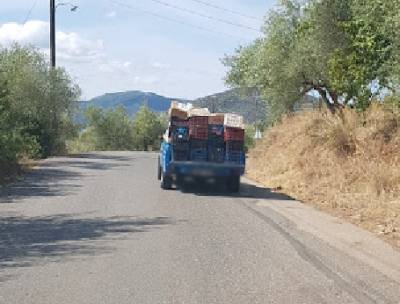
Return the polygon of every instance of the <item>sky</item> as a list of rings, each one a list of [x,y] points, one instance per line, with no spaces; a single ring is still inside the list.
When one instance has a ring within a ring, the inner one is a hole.
[[[140,90],[178,98],[192,99],[216,93],[227,89],[223,80],[227,69],[220,63],[225,54],[232,54],[237,47],[247,45],[261,35],[263,20],[268,11],[276,5],[277,0],[70,0],[71,4],[79,6],[78,10],[71,12],[70,5],[60,5],[57,9],[57,64],[66,68],[82,89],[84,100],[106,93],[133,90]],[[0,45],[6,47],[15,42],[25,45],[33,45],[48,55],[49,23],[49,0],[0,0]],[[58,1],[59,5],[70,1]]]

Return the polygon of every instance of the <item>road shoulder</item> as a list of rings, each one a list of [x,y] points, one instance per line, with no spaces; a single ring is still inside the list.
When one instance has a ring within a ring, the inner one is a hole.
[[[400,283],[400,252],[396,250],[388,244],[381,240],[373,234],[343,220],[322,212],[300,202],[291,200],[256,199],[254,206],[260,212],[267,212],[269,208],[278,213],[293,223],[298,229],[314,236],[346,254],[357,259],[380,272],[396,282]],[[247,178],[243,178],[243,182],[259,187],[263,186]]]

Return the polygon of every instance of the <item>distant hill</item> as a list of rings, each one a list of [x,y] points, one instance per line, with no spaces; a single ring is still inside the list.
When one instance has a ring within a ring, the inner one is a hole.
[[[183,102],[191,102],[194,106],[201,107],[207,107],[213,112],[230,112],[243,115],[247,121],[254,122],[255,113],[258,113],[258,119],[265,119],[265,107],[258,97],[257,112],[254,98],[245,97],[241,96],[238,90],[228,90],[228,91],[208,96],[191,101],[182,99],[165,97],[157,94],[138,91],[132,91],[112,93],[108,93],[98,97],[94,98],[89,101],[81,101],[79,107],[83,111],[90,106],[94,106],[104,109],[113,109],[119,106],[123,106],[131,117],[135,114],[144,103],[154,112],[166,112],[169,108],[172,100],[177,100]],[[81,118],[77,120],[83,120]]]
[[[239,114],[243,115],[247,122],[254,122],[257,116],[257,120],[264,120],[266,117],[266,108],[265,103],[261,100],[260,96],[244,96],[240,91],[236,89],[232,89],[224,92],[208,96],[192,101],[195,106],[202,107],[206,107],[210,109],[213,113],[222,112],[226,112]]]
[[[130,116],[134,116],[141,106],[145,104],[154,112],[164,112],[168,110],[170,106],[171,101],[176,99],[162,96],[152,93],[137,91],[128,91],[126,92],[108,93],[98,97],[94,98],[89,101],[80,102],[79,108],[83,111],[90,106],[98,107],[104,109],[113,109],[119,106],[124,107]]]

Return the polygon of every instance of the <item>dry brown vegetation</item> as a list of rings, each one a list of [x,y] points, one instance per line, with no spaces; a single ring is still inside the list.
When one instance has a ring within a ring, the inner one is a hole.
[[[247,176],[269,187],[279,189],[297,199],[315,206],[320,209],[345,218],[381,236],[400,248],[400,121],[398,112],[381,105],[373,105],[366,113],[359,113],[354,110],[346,109],[339,114],[332,115],[324,111],[305,112],[286,117],[280,123],[273,127],[249,154]]]

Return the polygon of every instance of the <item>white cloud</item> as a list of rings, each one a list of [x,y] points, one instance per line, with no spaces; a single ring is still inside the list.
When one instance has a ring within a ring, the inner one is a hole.
[[[116,18],[117,14],[115,11],[110,11],[112,12],[108,12],[106,15],[107,18],[112,19]]]
[[[171,68],[171,65],[169,64],[162,63],[155,61],[157,62],[153,62],[152,64],[152,68],[153,67],[157,69],[167,69]]]
[[[0,45],[8,46],[15,42],[24,45],[32,45],[41,49],[47,53],[48,49],[49,24],[50,23],[38,20],[32,20],[34,21],[29,21],[24,24],[12,23],[6,23],[0,26]],[[102,40],[89,40],[82,37],[78,34],[73,32],[68,32],[58,31],[56,37],[58,57],[69,60],[78,61],[92,60],[101,57],[104,48],[104,44]]]
[[[72,59],[76,58],[82,60],[82,59],[91,60],[101,57],[104,49],[104,42],[101,40],[88,40],[81,37],[76,33],[72,32],[72,33],[57,32],[57,48],[59,53],[59,57],[63,57],[67,59]]]
[[[0,26],[0,44],[4,46],[8,46],[15,42],[22,44],[31,44],[41,48],[45,47],[48,40],[48,35],[46,35],[49,30],[49,25],[47,22],[39,21],[29,21],[24,24],[12,23],[6,23]]]

